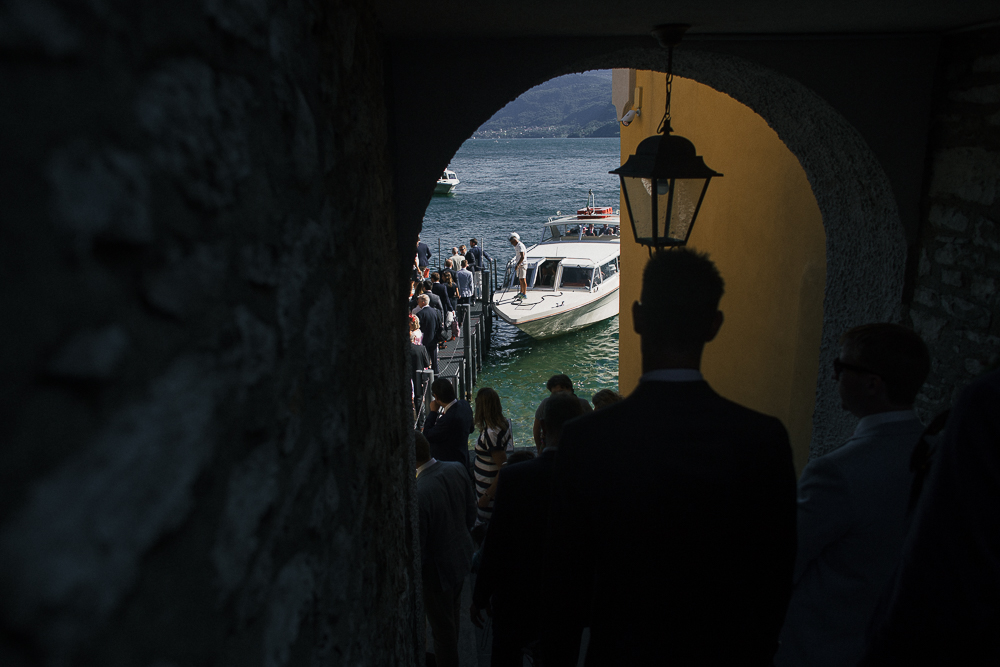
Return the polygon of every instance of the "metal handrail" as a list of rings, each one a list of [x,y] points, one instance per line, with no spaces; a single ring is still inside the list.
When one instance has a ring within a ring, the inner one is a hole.
[[[428,369],[417,370],[418,376],[422,375],[427,376],[423,384],[423,388],[421,392],[419,404],[415,404],[414,425],[415,430],[421,428],[426,417],[432,397],[431,389],[431,385],[434,379],[434,374],[432,370]]]

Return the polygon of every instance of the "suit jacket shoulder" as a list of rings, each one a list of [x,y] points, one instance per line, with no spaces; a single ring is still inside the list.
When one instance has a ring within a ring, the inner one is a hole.
[[[421,551],[423,563],[427,566],[435,568],[445,589],[459,585],[470,569],[473,546],[469,531],[475,520],[475,493],[467,473],[461,464],[444,461],[439,461],[423,471],[417,479],[417,487]]]
[[[553,628],[549,644],[574,651],[571,623],[582,624],[578,609],[590,609],[591,651],[596,661],[642,664],[662,658],[663,645],[672,646],[676,661],[706,664],[768,664],[773,655],[790,593],[795,553],[795,475],[787,432],[780,421],[722,398],[704,382],[643,382],[626,400],[567,422],[556,461],[550,525],[551,559],[563,569],[552,574],[544,610],[548,618],[568,618]]]
[[[909,468],[910,455],[924,428],[916,418],[876,426],[831,452],[809,461],[798,483],[798,551],[795,570],[795,587],[777,661],[777,665],[810,664],[818,667],[857,663],[863,654],[865,629],[900,553],[908,526],[907,511],[912,474]]]
[[[505,620],[528,621],[536,612],[543,583],[541,569],[537,567],[537,559],[543,551],[547,529],[554,456],[553,452],[528,461],[501,468],[499,475],[493,513],[482,549],[481,563],[473,596],[474,602],[481,608],[493,598],[494,614]]]

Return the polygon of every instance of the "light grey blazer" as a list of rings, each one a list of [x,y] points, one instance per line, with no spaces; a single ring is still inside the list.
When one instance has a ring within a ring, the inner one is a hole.
[[[423,569],[435,568],[440,578],[442,590],[450,590],[460,586],[470,571],[474,547],[470,532],[476,518],[476,503],[472,480],[466,467],[456,462],[438,461],[422,471],[416,480],[418,500],[421,554]]]
[[[915,417],[866,427],[862,424],[853,437],[838,449],[808,462],[798,483],[798,545],[793,592],[775,661],[778,666],[849,667],[858,663],[864,651],[866,628],[898,558],[908,528],[907,511],[912,475],[909,468],[910,457],[924,426]]]

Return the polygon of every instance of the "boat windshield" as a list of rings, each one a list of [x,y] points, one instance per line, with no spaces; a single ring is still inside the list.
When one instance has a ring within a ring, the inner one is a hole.
[[[605,280],[618,273],[618,258],[615,258],[605,263],[600,266],[601,279]]]
[[[593,276],[594,268],[583,266],[565,266],[564,264],[560,283],[560,287],[565,288],[584,288],[589,290],[593,285]]]
[[[554,288],[557,269],[560,260],[556,259],[550,259],[541,263],[536,273],[535,284],[534,286],[538,288]]]

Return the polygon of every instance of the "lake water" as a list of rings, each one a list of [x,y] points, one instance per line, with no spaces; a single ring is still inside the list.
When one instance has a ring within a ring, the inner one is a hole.
[[[449,164],[461,181],[454,195],[434,197],[426,210],[421,237],[431,247],[433,267],[450,255],[450,249],[475,237],[497,261],[500,272],[514,252],[506,237],[515,230],[528,247],[541,239],[543,222],[560,211],[567,215],[586,205],[589,188],[593,190],[597,205],[619,207],[619,180],[606,172],[620,165],[619,138],[601,139],[551,139],[467,140]],[[606,388],[618,389],[618,316],[566,336],[537,341],[495,317],[492,348],[476,388],[491,386],[499,392],[506,415],[512,419],[516,446],[532,445],[531,430],[535,408],[547,394],[545,383],[553,374],[564,373],[573,380],[577,395],[589,399],[596,391]]]

